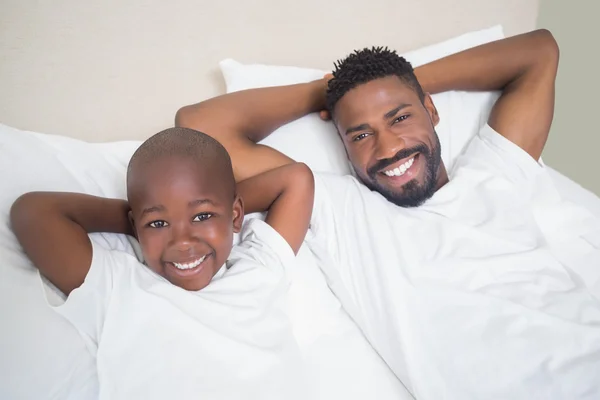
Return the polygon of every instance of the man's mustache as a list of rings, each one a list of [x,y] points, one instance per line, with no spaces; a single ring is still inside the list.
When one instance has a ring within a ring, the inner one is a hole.
[[[395,163],[411,155],[416,153],[420,153],[426,156],[430,153],[429,149],[425,144],[421,144],[410,148],[405,148],[399,151],[391,158],[380,160],[372,166],[368,168],[367,173],[371,178],[374,178],[378,172]]]

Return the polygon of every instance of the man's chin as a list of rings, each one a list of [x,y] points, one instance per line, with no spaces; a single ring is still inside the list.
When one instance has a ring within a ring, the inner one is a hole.
[[[383,195],[387,200],[396,205],[405,208],[417,207],[421,205],[430,198],[431,198],[434,192],[423,183],[418,182],[416,178],[404,184],[401,188],[379,185],[374,185],[371,189],[376,191]]]

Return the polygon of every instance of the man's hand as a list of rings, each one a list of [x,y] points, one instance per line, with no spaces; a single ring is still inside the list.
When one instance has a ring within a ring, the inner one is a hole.
[[[502,94],[494,106],[488,122],[492,128],[525,150],[537,161],[540,157],[547,138],[553,117],[555,93],[554,89],[559,57],[558,45],[548,30],[538,30],[486,44],[452,55],[415,69],[415,73],[425,92],[436,93],[451,90],[484,91],[501,90]]]
[[[324,121],[328,121],[331,119],[331,115],[329,111],[325,108],[319,112],[320,118]],[[333,75],[332,73],[328,73],[324,75],[323,79],[325,82],[325,92],[327,91],[328,83],[332,78],[333,80]]]

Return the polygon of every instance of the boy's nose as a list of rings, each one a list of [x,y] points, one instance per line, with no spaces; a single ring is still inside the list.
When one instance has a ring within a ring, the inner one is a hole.
[[[176,249],[183,252],[191,249],[195,241],[192,231],[189,226],[177,226],[172,229],[171,245]]]

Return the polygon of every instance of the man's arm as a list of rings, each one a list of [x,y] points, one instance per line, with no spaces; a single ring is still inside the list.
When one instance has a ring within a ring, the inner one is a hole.
[[[554,107],[554,89],[559,57],[558,45],[548,30],[539,30],[490,43],[452,55],[415,69],[419,81],[426,92],[435,93],[451,90],[484,91],[500,89],[503,93],[493,108],[488,122],[492,128],[522,148],[537,160],[541,156],[552,122]]]
[[[278,87],[245,90],[224,95],[182,108],[176,114],[175,125],[194,129],[207,134],[218,140],[228,151],[232,159],[235,177],[237,182],[294,161],[271,147],[256,144],[282,125],[313,112],[323,110],[325,103],[325,91],[327,83],[324,79],[308,83]]]
[[[68,294],[83,283],[91,265],[92,255],[92,247],[87,233],[98,232],[110,232],[134,235],[128,219],[129,205],[125,200],[108,199],[81,194],[70,193],[31,192],[24,195],[17,199],[11,209],[11,223],[13,231],[28,256],[43,275],[64,293]]]
[[[238,193],[243,200],[245,212],[250,213],[268,210],[266,222],[274,228],[289,244],[293,251],[297,253],[306,235],[311,217],[314,195],[314,180],[311,170],[303,163],[293,163],[276,168],[243,181],[238,184]]]

